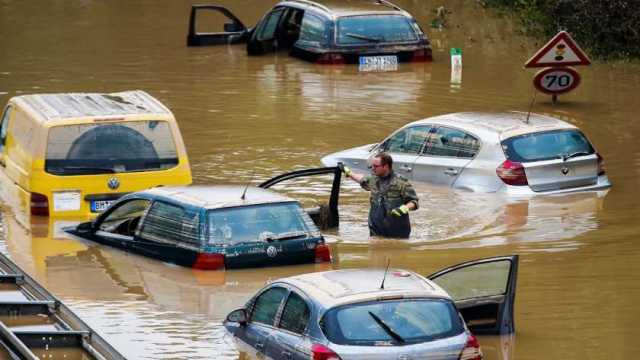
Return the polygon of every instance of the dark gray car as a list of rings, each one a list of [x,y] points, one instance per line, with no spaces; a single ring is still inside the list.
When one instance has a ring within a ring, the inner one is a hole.
[[[241,350],[255,356],[276,359],[422,359],[482,359],[480,345],[471,331],[477,334],[507,334],[515,331],[513,315],[518,261],[518,255],[471,261],[448,268],[431,275],[427,278],[412,272],[394,269],[349,269],[306,274],[277,280],[261,289],[243,308],[231,312],[225,321],[225,327],[234,336]]]

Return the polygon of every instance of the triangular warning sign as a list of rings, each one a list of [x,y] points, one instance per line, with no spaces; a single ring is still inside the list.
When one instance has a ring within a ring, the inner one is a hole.
[[[566,31],[562,31],[557,34],[524,64],[526,68],[535,67],[562,66],[589,65],[591,61],[584,52],[571,37]]]

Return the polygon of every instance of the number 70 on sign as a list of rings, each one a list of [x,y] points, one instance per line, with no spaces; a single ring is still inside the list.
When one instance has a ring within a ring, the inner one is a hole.
[[[549,67],[538,72],[535,76],[533,82],[535,87],[540,91],[547,94],[559,94],[569,92],[578,86],[580,82],[580,76],[573,68],[567,67]]]

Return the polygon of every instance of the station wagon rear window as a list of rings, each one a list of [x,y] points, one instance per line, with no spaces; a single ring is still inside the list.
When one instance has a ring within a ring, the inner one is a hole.
[[[376,301],[346,305],[329,310],[321,321],[322,330],[331,342],[342,345],[379,346],[419,343],[458,335],[464,331],[463,325],[456,309],[451,301],[443,299],[405,299],[389,301]]]
[[[280,241],[292,239],[298,239],[307,237],[309,233],[318,231],[310,217],[297,202],[290,203],[277,203],[209,210],[207,217],[208,221],[208,238],[210,244],[227,244],[232,245],[242,243],[272,241]]]
[[[113,123],[68,125],[52,127],[49,131],[45,162],[45,172],[57,175],[79,175],[128,172],[162,170],[176,166],[178,162],[176,147],[169,125],[166,121],[134,121]]]
[[[417,41],[418,37],[413,26],[406,17],[397,15],[361,15],[357,16],[342,17],[337,22],[337,43],[344,45],[352,45],[371,44],[389,42],[406,42]]]
[[[510,160],[520,162],[527,162],[547,160],[594,154],[595,150],[585,136],[579,130],[558,130],[554,131],[526,134],[514,137],[502,141],[502,147],[506,156]]]

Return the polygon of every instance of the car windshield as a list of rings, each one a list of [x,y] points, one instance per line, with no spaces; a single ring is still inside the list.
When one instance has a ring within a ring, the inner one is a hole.
[[[594,154],[595,150],[585,136],[579,130],[560,130],[554,131],[527,134],[514,137],[507,139],[502,142],[502,146],[506,156],[510,160],[520,162],[529,162],[556,159],[561,159],[566,160],[571,157]]]
[[[208,238],[210,244],[227,244],[232,245],[241,243],[281,241],[308,237],[309,232],[317,232],[317,229],[308,215],[296,201],[291,203],[276,203],[212,210],[208,211]]]
[[[176,148],[169,125],[166,121],[134,121],[113,123],[68,125],[52,127],[49,131],[45,162],[45,168],[46,172],[57,175],[76,175],[125,172],[157,170],[163,170],[176,166],[178,162]]]
[[[367,44],[385,42],[403,42],[416,41],[417,37],[415,29],[406,17],[398,15],[363,15],[359,16],[352,16],[340,18],[337,23],[337,42],[344,45]]]
[[[458,335],[464,331],[464,327],[454,305],[450,300],[440,299],[404,299],[400,300],[374,301],[347,305],[335,308],[328,311],[321,322],[322,330],[331,342],[342,345],[360,345],[364,346],[381,345],[397,345],[424,342]]]

